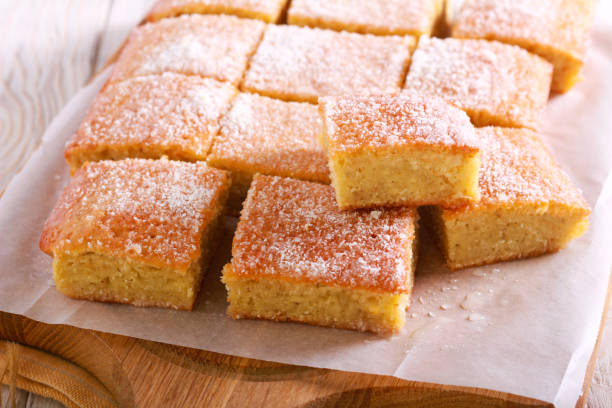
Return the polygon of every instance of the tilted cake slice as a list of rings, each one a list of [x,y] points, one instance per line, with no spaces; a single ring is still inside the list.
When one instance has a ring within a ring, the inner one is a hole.
[[[221,121],[221,126],[207,160],[211,166],[232,171],[232,184],[229,201],[230,209],[239,210],[246,195],[253,176],[257,173],[295,178],[325,183],[330,182],[326,155],[316,138],[322,127],[321,119],[316,105],[298,102],[287,102],[249,93],[241,93],[233,101],[231,109],[224,116]]]
[[[479,38],[517,45],[548,60],[554,67],[554,71],[551,89],[557,92],[565,92],[572,88],[580,79],[580,74],[593,24],[596,0],[468,0],[462,2],[452,20],[452,36],[460,38]]]
[[[326,97],[319,100],[324,123],[324,129],[321,142],[327,147],[330,170],[338,204],[343,209],[385,206],[440,204],[455,206],[479,200],[478,184],[479,150],[473,127],[465,113],[438,98],[406,93],[387,95]]]
[[[191,310],[198,294],[201,281],[216,243],[217,226],[228,194],[230,180],[228,172],[211,168],[203,163],[191,163],[162,160],[129,159],[121,161],[104,161],[86,164],[77,172],[63,191],[42,232],[40,248],[53,257],[53,278],[58,291],[70,297],[107,302],[126,303],[138,306],[155,306]]]
[[[441,207],[427,207],[424,212],[434,228],[438,241],[450,268],[456,269],[539,255],[561,249],[571,240],[583,234],[588,226],[589,207],[579,191],[556,163],[536,133],[526,129],[487,127],[475,130],[481,143],[482,165],[479,182],[481,193],[481,202],[469,204],[461,208],[449,209]]]
[[[415,258],[417,217],[415,208],[343,211],[337,207],[332,187],[316,183],[279,177],[256,175],[250,188],[234,238],[231,263],[225,266],[222,279],[228,290],[228,314],[234,318],[255,318],[282,321],[293,321],[386,334],[396,332],[403,327],[412,289]]]

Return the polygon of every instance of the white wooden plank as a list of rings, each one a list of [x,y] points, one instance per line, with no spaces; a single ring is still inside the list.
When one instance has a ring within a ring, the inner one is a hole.
[[[156,0],[113,0],[112,6],[110,11],[106,29],[103,34],[98,52],[98,57],[96,62],[95,71],[101,69],[108,60],[121,46],[127,37],[130,31],[142,21]]]
[[[10,390],[8,386],[4,385],[0,385],[1,396],[0,401],[0,408],[8,407],[12,407],[12,402],[10,398]],[[15,408],[26,408],[26,406],[29,395],[27,391],[16,389],[15,396]]]
[[[0,38],[3,42],[0,46],[0,158],[0,192],[4,189],[14,173],[18,171],[38,144],[45,128],[65,103],[91,76],[95,62],[97,46],[106,23],[112,0],[83,1],[75,0],[3,0],[0,15]]]
[[[15,408],[64,408],[63,404],[55,400],[48,398],[19,389],[16,389],[15,397]],[[2,396],[0,399],[0,407],[12,407],[12,402],[10,399],[9,387],[3,384],[1,387]]]
[[[586,404],[588,408],[608,408],[612,407],[612,314],[610,309],[602,335],[600,346],[592,381]],[[612,303],[607,306],[612,307]]]
[[[25,408],[64,408],[65,406],[61,403],[55,400],[48,398],[32,393],[28,393],[27,402],[26,400]]]

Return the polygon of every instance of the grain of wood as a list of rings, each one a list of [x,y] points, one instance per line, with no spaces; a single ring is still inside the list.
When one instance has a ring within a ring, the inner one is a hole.
[[[94,72],[99,71],[109,59],[121,46],[132,29],[143,20],[149,10],[152,6],[155,0],[113,0],[111,9],[108,16],[108,21],[102,36],[99,47],[97,60],[94,67]]]
[[[588,408],[607,408],[612,407],[612,316],[610,316],[612,310],[609,310],[607,321],[602,335],[600,348],[597,359],[590,390],[586,404]],[[608,307],[612,307],[612,302]]]
[[[42,0],[4,0],[0,21],[1,38],[5,39],[5,45],[1,47],[2,77],[0,88],[0,179],[0,192],[4,189],[10,179],[22,166],[39,143],[45,128],[72,95],[86,83],[92,74],[97,56],[97,50],[110,8],[111,1]]]
[[[0,390],[1,394],[0,401],[0,408],[12,408],[12,403],[9,392],[9,387],[4,385],[0,385]],[[27,403],[30,393],[19,389],[17,389],[15,395],[15,408],[27,408]],[[40,408],[44,407],[44,405],[39,405]],[[58,402],[51,400],[54,404]],[[59,406],[62,407],[61,403]]]
[[[23,390],[17,389],[15,401],[15,408],[63,408],[64,405],[52,399],[43,397],[32,393],[29,393]],[[2,394],[2,398],[0,400],[0,408],[12,408],[9,398],[9,386],[0,386]]]

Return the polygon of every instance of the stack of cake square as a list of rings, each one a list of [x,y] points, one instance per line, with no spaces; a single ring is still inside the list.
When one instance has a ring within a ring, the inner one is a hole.
[[[59,291],[74,298],[184,309],[193,309],[210,256],[214,253],[221,216],[240,214],[230,261],[221,274],[228,291],[230,317],[292,321],[388,334],[402,329],[414,282],[419,219],[433,231],[450,268],[455,269],[554,252],[585,231],[590,210],[583,197],[547,151],[538,133],[550,91],[567,91],[578,79],[594,7],[591,1],[546,0],[531,11],[543,18],[521,20],[527,1],[469,0],[457,11],[438,0],[158,0],[143,24],[132,31],[106,82],[64,153],[73,176],[45,225],[39,246],[53,257],[54,280]],[[453,38],[433,38],[450,32]]]
[[[368,208],[403,205],[424,206],[423,211],[434,229],[450,268],[455,269],[526,257],[558,250],[586,230],[590,210],[581,193],[554,161],[537,134],[529,129],[494,127],[473,128],[465,113],[434,97],[426,99],[422,94],[403,94],[398,96],[332,97],[322,98],[320,105],[325,123],[325,142],[329,157],[329,164],[338,204],[342,208]]]

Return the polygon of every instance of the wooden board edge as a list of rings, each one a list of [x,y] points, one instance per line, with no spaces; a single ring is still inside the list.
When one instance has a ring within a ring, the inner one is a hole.
[[[610,306],[610,301],[612,297],[612,270],[609,276],[607,291],[598,334],[592,354],[587,367],[583,384],[582,393],[576,404],[576,408],[585,408],[591,386],[594,372],[597,360],[605,326]]]

